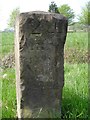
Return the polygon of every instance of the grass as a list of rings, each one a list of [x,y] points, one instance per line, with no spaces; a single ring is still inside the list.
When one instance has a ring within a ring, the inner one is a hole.
[[[88,116],[88,68],[87,59],[88,37],[87,33],[80,32],[82,33],[69,33],[67,34],[67,38],[65,46],[65,62],[64,66],[65,74],[65,83],[63,91],[62,110],[62,117],[65,118],[86,118],[87,120]],[[6,68],[8,69],[4,69],[2,75],[2,99],[3,103],[2,112],[2,117],[5,118],[9,118],[16,117],[16,99],[15,80],[15,72],[14,68]],[[7,54],[13,51],[13,45],[7,46],[5,44],[13,44],[14,42],[14,37],[13,33],[7,34],[9,33],[2,33],[2,51],[3,57]],[[5,47],[3,46],[5,45]]]
[[[15,86],[16,88],[15,83],[15,70],[12,68],[13,69],[9,68],[7,70],[6,68],[3,72],[2,81],[3,85],[2,83],[2,100],[3,102],[2,107],[3,105],[2,114],[2,118],[11,118],[16,116],[16,95]]]
[[[88,84],[88,76],[87,72],[88,66],[86,63],[82,64],[69,64],[65,63],[65,83],[63,91],[63,97],[62,108],[63,118],[87,118],[88,116]],[[2,88],[2,96],[3,106],[2,113],[2,117],[7,118],[15,117],[16,115],[16,100],[15,83],[15,70],[10,68],[6,69],[5,69],[3,73],[3,76],[4,78],[2,78],[3,85]],[[6,77],[5,78],[4,76],[6,75]]]
[[[76,32],[74,33],[69,33],[67,34],[67,38],[65,46],[65,62],[74,63],[83,63],[88,62],[88,53],[89,55],[88,50],[88,33],[86,32],[77,32],[79,33]]]
[[[88,50],[88,33],[86,32],[77,32],[79,33],[75,32],[76,33],[68,33],[67,35],[67,39],[65,45],[65,52],[66,54],[68,50],[69,51],[71,55],[72,54],[76,51],[75,50],[80,53],[82,52],[82,53],[86,53]],[[0,38],[2,39],[2,43],[1,41],[2,45],[1,49],[3,50],[1,50],[0,51],[2,51],[2,53],[3,56],[10,52],[12,52],[14,49],[14,34],[11,32],[12,33],[8,32],[10,33],[6,32],[7,33],[3,32],[2,33],[0,36],[2,36]],[[82,54],[84,55],[86,54]]]
[[[65,49],[69,49],[72,48],[80,50],[87,50],[88,46],[88,33],[86,32],[75,32],[73,33],[68,33],[67,36],[66,44],[65,45]]]
[[[63,110],[64,118],[88,118],[88,64],[84,63],[85,64],[69,64],[65,63],[65,83],[63,91]]]
[[[0,36],[1,39],[0,40],[2,46],[0,46],[0,58],[2,56],[3,57],[9,53],[11,52],[11,54],[14,50],[14,34],[11,32],[2,32],[2,34],[0,34],[1,38]]]

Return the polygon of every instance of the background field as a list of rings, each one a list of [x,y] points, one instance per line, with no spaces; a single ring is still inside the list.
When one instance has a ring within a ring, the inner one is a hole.
[[[88,112],[88,72],[88,33],[86,32],[78,32],[73,33],[68,33],[67,36],[65,47],[65,56],[64,54],[65,61],[65,65],[64,63],[65,69],[64,67],[65,75],[65,83],[63,91],[62,110],[62,117],[65,118],[85,118],[87,119],[89,115]],[[15,81],[15,68],[13,67],[9,67],[4,64],[2,66],[3,72],[1,76],[2,80],[2,102],[3,100],[2,107],[2,116],[3,118],[7,118],[16,117],[16,100]],[[8,56],[12,55],[14,52],[14,34],[12,33],[3,33],[1,34],[2,40],[2,46],[0,46],[0,51],[2,51],[0,54],[0,59],[1,57],[3,58],[3,62],[6,60],[4,60],[5,58],[8,62]]]

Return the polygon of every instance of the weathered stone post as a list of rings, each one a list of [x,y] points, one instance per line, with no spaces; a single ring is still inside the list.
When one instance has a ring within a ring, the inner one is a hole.
[[[15,52],[16,70],[16,80],[17,100],[17,110],[18,118],[36,118],[41,117],[43,118],[56,117],[51,115],[51,111],[55,113],[52,114],[53,115],[58,112],[60,113],[61,104],[62,90],[64,83],[64,59],[63,55],[65,39],[66,39],[67,27],[67,19],[63,16],[59,14],[44,12],[36,11],[38,12],[21,13],[18,18],[16,24]]]

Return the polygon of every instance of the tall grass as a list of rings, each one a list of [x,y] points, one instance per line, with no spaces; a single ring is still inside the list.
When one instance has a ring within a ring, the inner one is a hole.
[[[16,92],[15,87],[16,89],[15,82],[15,70],[12,68],[13,69],[9,68],[7,70],[6,68],[3,72],[2,81],[3,85],[2,83],[2,102],[3,100],[2,107],[2,118],[12,118],[16,117]]]
[[[1,37],[1,44],[2,46],[0,48],[0,54],[1,52],[0,56],[2,53],[2,57],[8,54],[9,53],[14,51],[14,33],[10,32],[2,32]]]
[[[67,36],[65,47],[64,52],[65,50],[65,62],[74,63],[83,63],[88,62],[88,54],[89,56],[88,49],[88,33],[86,32],[77,32],[79,33],[76,32],[74,33],[68,33]]]
[[[88,113],[88,66],[87,61],[81,59],[85,59],[86,57],[87,50],[88,46],[88,33],[86,33],[80,32],[82,33],[69,33],[67,34],[67,38],[65,46],[65,62],[64,67],[65,79],[65,83],[63,91],[62,106],[62,118],[68,118],[66,119],[73,118],[80,118],[87,119],[89,114]],[[6,68],[8,69],[4,69],[2,75],[1,74],[2,80],[2,99],[3,103],[2,112],[2,116],[3,118],[7,118],[16,117],[16,98],[15,79],[15,72],[14,68]],[[9,51],[13,52],[14,45],[5,45],[8,44],[13,44],[14,42],[14,34],[12,33],[2,33],[2,51],[3,57],[9,53],[11,52]]]
[[[69,64],[65,63],[65,83],[63,91],[63,114],[64,116],[62,117],[67,118],[88,118],[88,64],[84,63],[85,64]]]
[[[75,48],[76,49],[83,50],[87,50],[88,48],[88,32],[75,32],[73,33],[68,33],[67,36],[65,47],[65,49]]]
[[[65,50],[71,49],[75,49],[80,50],[83,52],[84,50],[87,51],[88,49],[88,33],[86,32],[77,32],[79,33],[76,32],[74,33],[69,33],[68,32],[67,37],[65,45]],[[6,54],[13,50],[14,46],[14,33],[11,32],[7,33],[9,32],[2,32],[1,36],[3,37],[1,37],[2,41],[1,44],[2,42],[2,54]]]
[[[65,118],[88,118],[88,73],[87,75],[88,65],[86,63],[82,64],[69,64],[65,63],[65,83],[63,91],[62,110],[62,117]],[[2,99],[3,103],[2,116],[8,118],[15,117],[16,115],[16,99],[15,82],[15,70],[10,68],[9,68],[5,70],[4,69],[3,75],[4,76],[2,79],[3,84],[2,89]]]

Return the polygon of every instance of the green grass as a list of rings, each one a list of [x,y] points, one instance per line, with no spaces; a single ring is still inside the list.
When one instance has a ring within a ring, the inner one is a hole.
[[[87,118],[88,116],[88,84],[88,73],[87,75],[88,65],[86,63],[82,64],[69,64],[65,63],[65,83],[63,91],[63,97],[62,108],[63,118]],[[2,99],[3,103],[2,116],[8,118],[15,117],[16,115],[16,99],[15,82],[15,70],[13,69],[7,69],[3,71],[3,76],[6,75],[6,77],[2,79],[3,86],[2,87]]]
[[[2,118],[2,108],[1,110],[2,104],[2,80],[1,82],[2,70],[0,66],[0,118]]]
[[[88,37],[88,33],[84,33],[82,32],[80,33],[69,33],[67,34],[67,38],[65,46],[65,70],[65,83],[63,91],[62,106],[62,112],[63,118],[88,118],[88,68],[87,59]],[[3,118],[7,118],[16,117],[16,99],[15,80],[15,72],[14,68],[6,68],[8,69],[4,69],[2,75],[1,74],[2,80],[2,99],[3,103],[2,112],[2,116]],[[6,46],[6,44],[12,44],[14,43],[14,34],[12,33],[2,33],[2,51],[3,57],[14,50],[14,46],[12,45],[9,46],[9,45]]]
[[[88,64],[84,63],[85,64],[69,64],[65,63],[65,83],[63,93],[63,113],[65,118],[87,118],[88,116]]]
[[[87,50],[88,46],[88,33],[86,32],[76,32],[72,33],[68,33],[67,36],[65,47],[65,49],[75,48],[76,49],[83,50]]]
[[[13,69],[9,68],[3,71],[2,82],[2,100],[3,102],[2,107],[3,105],[2,109],[3,107],[2,112],[2,117],[5,118],[11,118],[16,116],[16,93],[15,86],[16,88],[15,83],[15,70],[12,68]]]
[[[65,45],[65,51],[64,49],[65,53],[65,62],[74,63],[79,63],[88,62],[88,33],[86,32],[77,32],[79,33],[76,32],[74,33],[69,33],[68,32],[67,37]]]
[[[65,52],[69,50],[70,50],[73,52],[75,51],[72,51],[73,50],[78,50],[82,52],[84,51],[87,52],[88,46],[88,33],[86,32],[77,32],[79,33],[76,32],[74,33],[69,33],[68,32],[66,41],[65,46]],[[2,43],[2,50],[1,50],[3,55],[5,55],[11,51],[12,53],[14,46],[14,33],[10,32],[12,33],[8,32],[10,33],[6,32],[8,33],[2,32],[2,34],[0,34],[1,38],[0,36],[1,40],[0,43]]]
[[[2,57],[6,55],[11,52],[13,52],[14,48],[14,34],[11,32],[2,32],[0,35],[1,36],[0,39],[1,37],[0,42],[1,43],[0,50],[0,58],[2,55]]]

